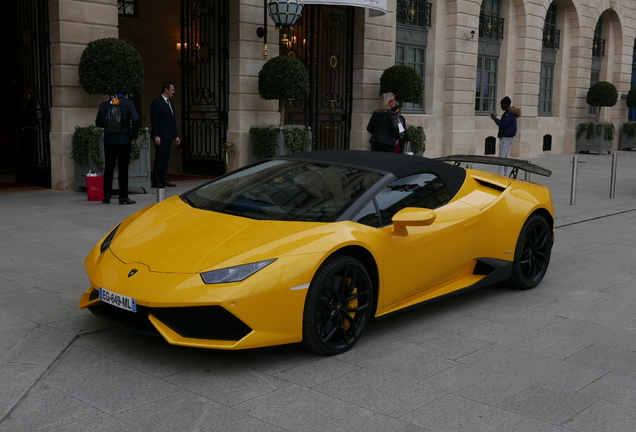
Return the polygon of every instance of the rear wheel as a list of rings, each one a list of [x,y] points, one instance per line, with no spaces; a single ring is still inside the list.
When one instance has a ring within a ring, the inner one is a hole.
[[[308,291],[304,309],[303,326],[303,344],[307,349],[323,355],[335,355],[344,352],[353,346],[359,339],[373,313],[373,289],[370,277],[365,267],[357,260],[347,256],[335,255],[328,258],[318,270],[311,283]]]
[[[552,244],[551,228],[545,218],[539,215],[533,215],[527,220],[522,229],[516,245],[512,276],[510,282],[516,288],[524,290],[536,287],[542,280],[547,270],[550,259]]]

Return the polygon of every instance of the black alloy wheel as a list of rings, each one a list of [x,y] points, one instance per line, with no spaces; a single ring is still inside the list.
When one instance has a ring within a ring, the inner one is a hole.
[[[548,268],[553,243],[551,229],[545,218],[539,215],[532,215],[526,222],[523,227],[516,245],[511,282],[514,287],[524,290],[536,287],[542,280]]]
[[[305,303],[303,321],[303,344],[307,349],[323,355],[334,355],[342,353],[350,348],[358,341],[373,313],[373,287],[368,271],[358,260],[347,256],[335,255],[328,258],[318,270],[310,285]]]

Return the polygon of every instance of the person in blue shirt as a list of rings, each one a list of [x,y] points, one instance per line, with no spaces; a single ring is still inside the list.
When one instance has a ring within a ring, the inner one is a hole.
[[[507,96],[501,100],[500,104],[501,108],[504,112],[499,120],[494,112],[490,115],[499,128],[498,137],[500,139],[499,152],[499,157],[508,158],[510,157],[510,149],[513,138],[517,132],[517,119],[521,113],[520,109],[511,106],[511,99]],[[511,167],[505,166],[500,166],[498,172],[501,175],[509,176],[511,171]]]

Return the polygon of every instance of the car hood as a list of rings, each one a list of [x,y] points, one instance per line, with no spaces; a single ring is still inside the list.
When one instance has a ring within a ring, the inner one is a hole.
[[[297,242],[285,238],[326,224],[323,223],[298,222],[261,221],[193,208],[182,201],[177,196],[150,207],[126,220],[120,227],[110,247],[112,253],[125,263],[141,263],[147,265],[151,271],[177,273],[192,273],[278,257],[299,246]],[[237,262],[226,263],[230,259],[248,251],[254,252],[238,258]]]

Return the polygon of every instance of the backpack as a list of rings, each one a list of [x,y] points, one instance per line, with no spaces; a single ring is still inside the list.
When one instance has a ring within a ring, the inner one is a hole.
[[[121,134],[124,130],[121,120],[121,116],[120,101],[117,96],[112,96],[105,120],[104,127],[104,132],[107,134]]]

